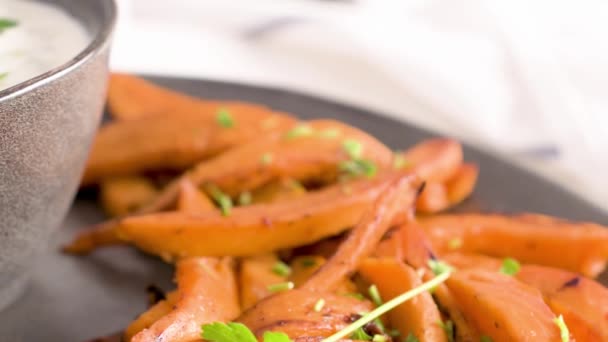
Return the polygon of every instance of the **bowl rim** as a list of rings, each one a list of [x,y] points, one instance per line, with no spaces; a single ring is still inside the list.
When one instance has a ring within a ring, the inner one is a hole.
[[[4,102],[60,78],[93,58],[99,50],[103,49],[109,42],[115,27],[117,18],[117,6],[115,0],[99,0],[105,6],[108,12],[108,17],[106,21],[102,23],[101,28],[94,36],[90,43],[79,53],[66,62],[39,75],[0,91],[0,103]],[[83,20],[77,18],[81,25]]]

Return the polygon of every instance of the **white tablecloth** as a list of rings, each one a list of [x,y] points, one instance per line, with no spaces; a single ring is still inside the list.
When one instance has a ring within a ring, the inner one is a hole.
[[[371,0],[365,1],[265,0],[119,0],[121,11],[111,64],[115,70],[216,79],[289,88],[367,107],[476,144],[539,172],[602,207],[608,208],[608,66],[608,4],[604,1],[489,1],[485,0],[439,1]]]

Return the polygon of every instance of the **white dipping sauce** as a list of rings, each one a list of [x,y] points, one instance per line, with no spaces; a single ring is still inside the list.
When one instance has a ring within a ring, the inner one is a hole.
[[[7,28],[0,31],[0,90],[7,88],[30,79],[64,64],[81,52],[88,45],[90,38],[84,27],[74,18],[57,7],[48,4],[25,0],[0,0],[0,22],[5,19],[16,21],[16,26]]]

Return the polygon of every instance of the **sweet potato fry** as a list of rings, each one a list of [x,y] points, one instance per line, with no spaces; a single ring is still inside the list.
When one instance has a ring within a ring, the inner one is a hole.
[[[107,98],[107,103],[111,116],[118,120],[132,120],[159,114],[168,114],[185,110],[194,106],[206,103],[210,106],[215,106],[218,102],[200,100],[172,90],[159,86],[142,78],[132,75],[115,73],[110,76]]]
[[[594,281],[574,273],[549,267],[529,265],[524,265],[516,275],[517,279],[535,288],[539,289],[548,304],[555,314],[563,316],[572,336],[577,341],[608,341],[608,289]]]
[[[291,273],[289,276],[289,281],[292,281],[296,287],[298,287],[305,283],[314,273],[326,263],[326,259],[321,256],[301,256],[293,259],[290,264],[291,268]],[[357,289],[354,283],[349,279],[345,279],[341,284],[337,286],[334,292],[341,295],[351,294],[357,292]]]
[[[355,271],[361,262],[367,257],[389,227],[395,216],[404,208],[411,208],[416,192],[411,177],[403,176],[396,178],[392,176],[388,182],[384,182],[382,188],[383,192],[376,200],[340,247],[334,256],[297,289],[276,294],[261,301],[242,315],[238,320],[251,328],[256,336],[261,336],[264,331],[274,330],[284,332],[291,337],[312,336],[327,336],[342,328],[352,320],[353,314],[358,314],[363,307],[365,311],[369,310],[369,302],[331,294],[336,287]],[[325,306],[320,310],[312,310],[319,299],[325,299]],[[286,312],[283,308],[291,308]]]
[[[422,179],[426,181],[443,183],[449,179],[455,174],[462,163],[463,157],[462,147],[459,142],[451,139],[439,138],[426,140],[405,151],[400,153],[405,165],[403,167],[415,173]]]
[[[526,215],[512,216],[472,214],[462,215],[442,215],[424,218],[419,220],[438,252],[454,250],[450,247],[454,241],[459,241],[458,251],[465,253],[478,253],[498,257],[512,257],[522,262],[557,267],[581,273],[593,277],[599,274],[605,267],[608,256],[608,229],[596,224],[588,223],[577,223],[555,219],[547,216],[530,214]]]
[[[223,216],[219,213],[207,213],[203,215],[186,214],[177,212],[160,213],[129,217],[121,220],[116,232],[117,236],[134,244],[141,249],[150,253],[167,257],[202,256],[217,256],[222,255],[243,256],[267,253],[279,249],[307,244],[338,233],[353,226],[361,219],[362,213],[374,200],[390,181],[384,178],[358,180],[349,185],[352,191],[350,196],[344,195],[341,183],[319,191],[308,193],[300,198],[288,202],[254,205],[234,208],[229,216]],[[81,236],[80,240],[86,239]]]
[[[478,168],[475,164],[463,163],[458,169],[448,180],[443,183],[435,182],[427,182],[425,187],[417,201],[417,211],[423,213],[435,213],[446,210],[460,203],[468,197],[473,191],[476,183],[478,172]]]
[[[159,191],[149,180],[141,176],[127,176],[123,177],[118,177],[105,180],[100,184],[100,197],[101,203],[106,213],[111,216],[123,216],[133,212],[153,200]]]
[[[271,202],[288,200],[296,198],[306,193],[306,188],[297,181],[290,178],[284,178],[272,182],[254,190],[251,194],[253,203],[271,203]]]
[[[483,335],[489,336],[495,342],[522,341],[560,341],[560,332],[553,320],[555,316],[545,303],[539,291],[514,279],[513,277],[494,272],[488,272],[480,270],[461,270],[452,274],[446,283],[467,320]]]
[[[396,227],[391,233],[389,237],[380,242],[374,256],[382,258],[395,258],[404,262],[416,269],[426,267],[429,259],[433,258],[435,254],[430,241],[423,230],[416,222],[410,221]]]
[[[155,342],[159,341],[188,342],[200,339],[201,324],[219,321],[223,322],[232,320],[239,315],[238,295],[236,285],[235,278],[230,259],[202,258],[188,258],[180,261],[177,265],[177,273],[178,297],[171,312],[154,323],[148,328],[141,331],[132,338],[131,342]]]
[[[177,200],[177,210],[181,212],[190,213],[202,213],[215,210],[215,207],[212,201],[200,190],[187,179],[185,179],[180,182],[180,189],[179,196]]]
[[[281,283],[286,281],[286,277],[278,275],[273,272],[273,267],[280,260],[273,254],[244,258],[241,263],[239,278],[241,307],[244,310],[249,308],[264,298],[272,294],[268,288],[271,285]]]
[[[173,291],[169,293],[168,292],[166,300],[162,300],[155,304],[142,314],[128,326],[124,333],[123,338],[124,341],[131,341],[132,338],[141,331],[148,328],[158,320],[172,311],[178,296],[177,291]]]
[[[102,127],[95,139],[82,182],[84,186],[108,177],[138,174],[144,171],[164,169],[185,169],[204,159],[218,154],[232,147],[243,144],[275,131],[286,130],[294,124],[294,119],[259,106],[243,104],[230,104],[198,107],[189,112],[180,112],[156,115],[133,120],[112,122]],[[230,114],[230,125],[218,122],[217,115],[222,112]],[[274,122],[277,128],[269,128],[267,122]]]
[[[398,329],[402,336],[407,336],[411,333],[421,342],[448,342],[446,334],[437,323],[441,319],[441,315],[430,293],[426,292],[401,305],[387,313],[391,327]],[[376,285],[383,300],[387,301],[411,289],[421,285],[422,281],[414,269],[395,259],[374,259],[368,258],[359,267],[359,274],[368,282]]]
[[[449,320],[453,322],[455,329],[455,341],[464,342],[475,342],[480,341],[480,334],[478,330],[469,323],[455,299],[453,294],[444,283],[437,287],[433,293],[433,295],[440,310]],[[425,276],[425,280],[428,280],[428,276]]]

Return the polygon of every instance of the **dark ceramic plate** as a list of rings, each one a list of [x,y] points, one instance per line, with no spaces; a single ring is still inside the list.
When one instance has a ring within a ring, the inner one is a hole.
[[[36,264],[31,285],[25,296],[0,315],[0,341],[82,341],[121,330],[131,320],[146,308],[146,286],[153,283],[165,288],[171,288],[172,270],[170,266],[125,247],[107,248],[86,257],[75,257],[63,255],[58,252],[59,245],[69,240],[79,227],[98,222],[105,218],[93,201],[78,197],[65,222],[52,241],[52,249]],[[473,197],[459,209],[507,212],[532,211],[578,220],[588,220],[608,225],[608,215],[569,193],[558,186],[473,147],[465,146],[465,159],[478,163],[481,170],[479,182]],[[376,113],[308,96],[280,90],[216,82],[165,78],[150,78],[162,85],[200,97],[232,100],[236,99],[265,104],[273,108],[295,114],[302,118],[337,118],[364,129],[394,148],[406,147],[434,134],[409,125],[390,119]],[[606,274],[603,282],[608,284]]]

